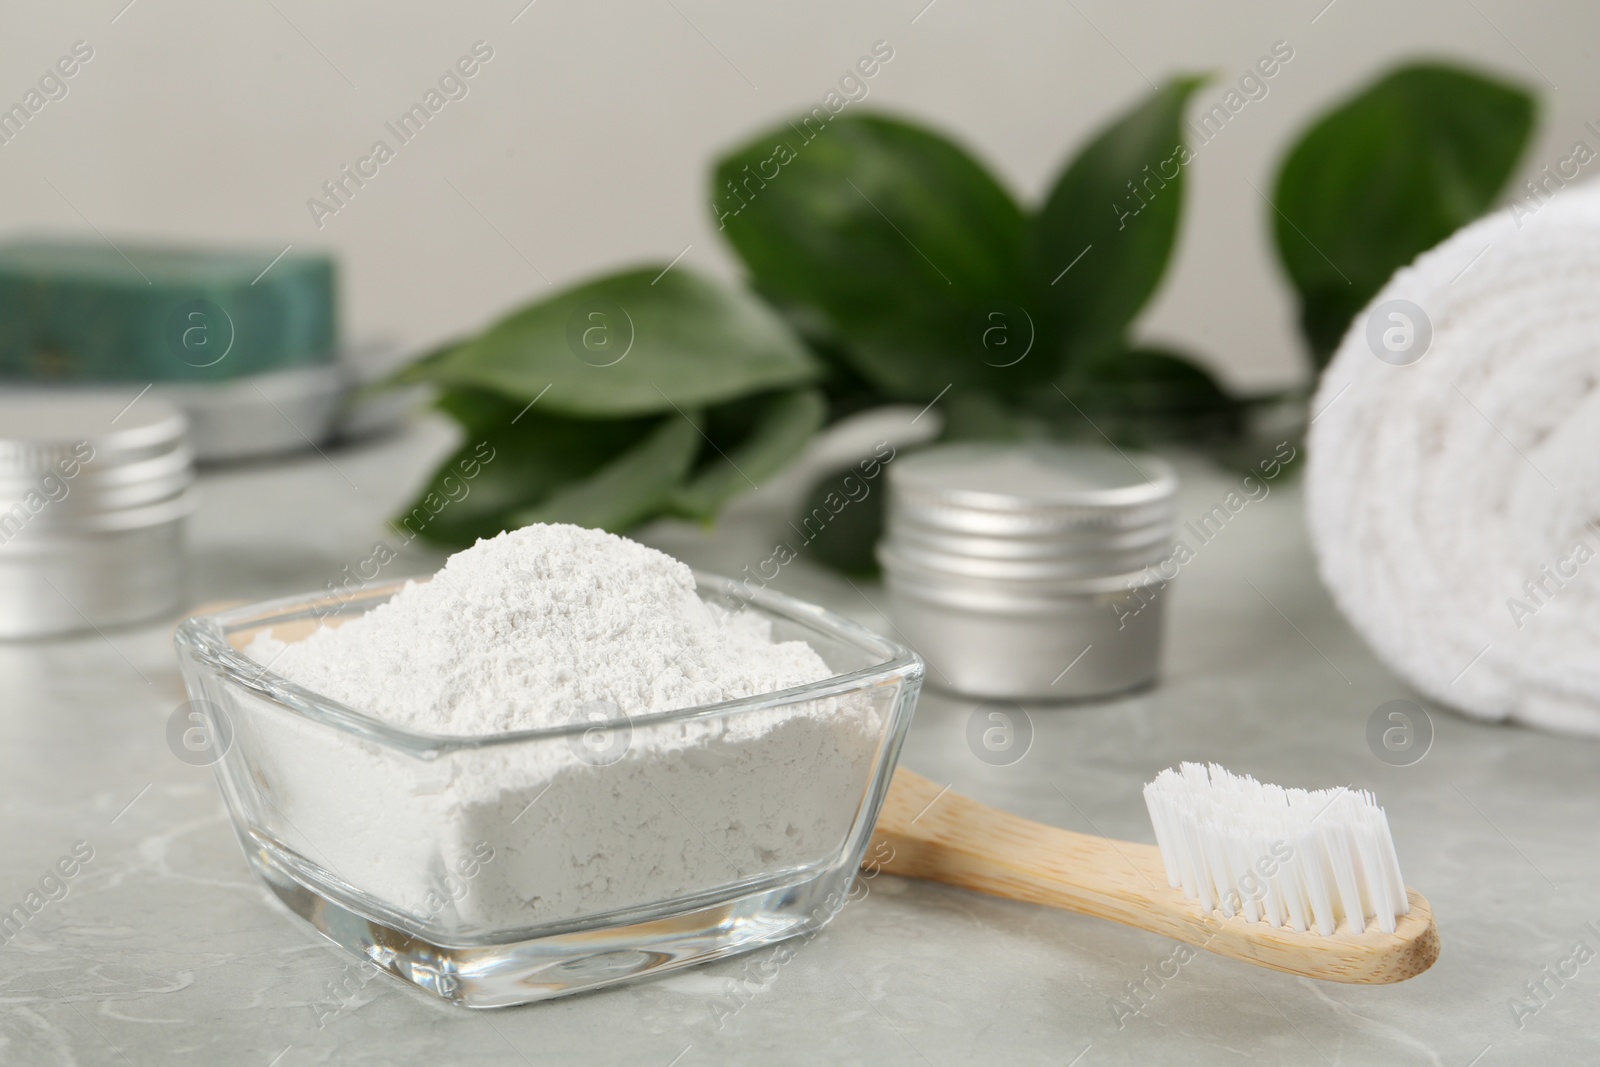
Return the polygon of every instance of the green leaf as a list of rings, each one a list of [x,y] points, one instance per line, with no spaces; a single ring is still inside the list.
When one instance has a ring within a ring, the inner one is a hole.
[[[1137,348],[1120,351],[1097,359],[1063,382],[1058,396],[1043,395],[1046,403],[1057,407],[1065,427],[1084,422],[1075,436],[1099,439],[1102,434],[1122,443],[1141,444],[1169,441],[1221,441],[1237,437],[1243,427],[1243,408],[1207,370],[1182,353],[1154,348]]]
[[[521,526],[539,522],[566,523],[621,532],[659,514],[694,461],[703,441],[697,424],[688,416],[666,415],[649,434],[585,478],[560,487],[534,507],[516,512],[512,524]]]
[[[1046,427],[1016,405],[989,394],[973,391],[951,392],[940,402],[939,409],[944,421],[939,439],[946,441],[984,440],[989,441],[1019,441],[1046,435]]]
[[[460,424],[468,434],[483,433],[511,422],[525,406],[523,401],[477,389],[458,388],[441,391],[434,405]]]
[[[523,308],[474,339],[434,355],[410,369],[410,379],[492,391],[527,402],[538,398],[541,412],[559,415],[611,417],[689,410],[754,392],[806,383],[815,377],[818,367],[784,322],[753,296],[676,267],[648,267],[604,277],[571,288]]]
[[[686,483],[671,494],[671,507],[675,514],[709,523],[728,499],[758,485],[792,460],[826,420],[827,407],[821,393],[814,388],[784,392],[765,398],[738,402],[727,409],[708,412],[709,432],[716,448],[706,450],[703,467]],[[719,430],[718,422],[737,422],[727,440]]]
[[[1535,99],[1518,87],[1455,67],[1422,63],[1398,69],[1316,121],[1285,158],[1275,189],[1274,233],[1282,263],[1300,297],[1302,325],[1318,367],[1326,363],[1352,318],[1400,268],[1485,211],[1506,182],[1529,140],[1535,113]]]
[[[747,266],[758,289],[785,310],[806,333],[834,334],[855,370],[889,397],[927,402],[949,384],[1009,388],[1050,375],[1054,368],[1038,358],[1004,366],[1032,332],[1022,308],[1023,215],[1014,200],[979,163],[951,141],[918,126],[882,117],[853,115],[820,120],[814,115],[768,132],[728,155],[715,168],[711,190],[720,228]],[[1001,356],[984,350],[980,338],[990,312],[999,312],[1018,342]]]
[[[458,339],[438,344],[385,378],[380,378],[376,384],[389,386],[424,382],[429,380],[430,369],[441,361],[464,342]]]
[[[668,419],[656,418],[594,421],[545,416],[529,410],[517,418],[517,407],[505,404],[506,418],[497,422],[465,423],[466,442],[434,472],[413,504],[391,522],[397,530],[446,545],[464,546],[521,524],[512,516],[595,474],[642,441]],[[451,413],[487,418],[494,399],[482,394],[448,393]],[[685,419],[674,413],[669,419],[685,424]]]
[[[879,570],[874,549],[883,534],[886,487],[865,478],[857,467],[845,467],[819,478],[804,496],[800,511],[790,526],[804,535],[799,550],[830,568],[849,574],[872,575]]]
[[[1031,222],[1029,274],[1042,310],[1041,343],[1061,355],[1063,365],[1097,357],[1118,346],[1133,319],[1158,287],[1175,244],[1182,203],[1184,168],[1190,157],[1181,133],[1185,104],[1204,78],[1184,77],[1172,80],[1104,128],[1063,171]]]

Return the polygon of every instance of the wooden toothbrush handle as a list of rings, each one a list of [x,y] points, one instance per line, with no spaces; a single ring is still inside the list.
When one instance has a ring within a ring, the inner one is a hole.
[[[937,881],[1002,897],[1065,909],[1147,930],[1239,960],[1272,969],[1332,981],[1379,984],[1402,981],[1426,970],[1438,956],[1439,940],[1427,900],[1410,890],[1411,912],[1399,918],[1395,935],[1371,929],[1354,935],[1343,924],[1330,937],[1204,912],[1170,885],[1157,847],[1073,832],[1037,823],[984,805],[902,768],[896,771],[873,836],[870,863],[887,873]]]

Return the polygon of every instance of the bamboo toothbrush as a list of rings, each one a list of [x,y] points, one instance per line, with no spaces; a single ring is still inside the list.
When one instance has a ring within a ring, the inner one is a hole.
[[[938,881],[1003,897],[1057,907],[1144,929],[1258,966],[1330,981],[1373,984],[1401,982],[1426,970],[1438,958],[1440,944],[1430,905],[1420,893],[1404,888],[1384,812],[1369,794],[1343,790],[1288,790],[1230,774],[1219,766],[1187,765],[1163,772],[1145,790],[1159,845],[1151,846],[1061,830],[987,807],[907,770],[897,770],[873,835],[873,854],[891,856],[875,864],[887,873]]]

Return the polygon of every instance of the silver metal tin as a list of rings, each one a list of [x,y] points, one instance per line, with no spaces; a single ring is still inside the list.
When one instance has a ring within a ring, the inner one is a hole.
[[[201,462],[214,463],[294,452],[329,440],[350,390],[350,373],[339,364],[300,367],[226,381],[203,383],[163,383],[155,391],[187,415],[192,443]]]
[[[349,392],[348,372],[338,364],[297,368],[215,382],[188,383],[158,382],[137,403],[135,411],[154,399],[183,417],[189,447],[201,463],[224,462],[302,450],[329,440]],[[101,384],[69,387],[32,383],[7,388],[7,398],[47,404],[109,404],[114,415],[137,387],[109,388]],[[2,426],[0,436],[11,436]]]
[[[1000,537],[1059,537],[1064,543],[1095,539],[1100,531],[1130,531],[1172,523],[1177,478],[1171,466],[1153,456],[1136,456],[1110,449],[1038,442],[1025,444],[977,443],[948,445],[914,454],[891,467],[891,482],[897,499],[896,519],[925,528]]]
[[[186,437],[186,419],[175,408],[153,397],[121,398],[40,394],[22,391],[0,398],[0,638],[40,637],[136,622],[176,610],[181,597],[182,529],[196,502],[192,452]]]
[[[889,466],[889,505],[885,539],[878,548],[894,624],[930,663],[930,681],[969,696],[1023,700],[1079,699],[1107,695],[1149,684],[1158,674],[1167,583],[1149,569],[1170,554],[1174,536],[1177,477],[1170,465],[1153,456],[1075,445],[982,443],[941,446],[901,458]]]
[[[1166,555],[1170,545],[1170,533],[1161,541],[1133,550],[1084,551],[1062,556],[1025,556],[970,554],[950,550],[948,546],[932,547],[908,536],[894,543],[897,554],[902,560],[930,569],[955,575],[1025,581],[1047,581],[1062,579],[1094,578],[1108,574],[1131,573],[1158,562]]]

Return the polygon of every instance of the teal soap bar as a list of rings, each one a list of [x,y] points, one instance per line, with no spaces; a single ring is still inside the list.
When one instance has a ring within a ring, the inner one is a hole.
[[[329,257],[261,252],[39,240],[0,243],[0,380],[67,383],[215,381],[331,363],[337,354],[336,267]]]

